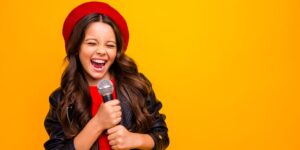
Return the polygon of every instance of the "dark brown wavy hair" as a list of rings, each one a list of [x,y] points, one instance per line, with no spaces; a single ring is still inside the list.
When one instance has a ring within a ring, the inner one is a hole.
[[[91,118],[91,98],[89,92],[89,86],[84,74],[84,70],[79,59],[79,52],[80,46],[84,38],[86,29],[90,23],[97,22],[102,22],[106,23],[112,27],[116,36],[117,48],[117,54],[114,62],[108,71],[112,74],[121,93],[129,102],[134,113],[135,127],[136,125],[137,132],[144,132],[151,126],[151,117],[145,106],[146,99],[152,90],[150,82],[139,73],[136,63],[124,53],[123,46],[123,41],[119,30],[114,22],[106,16],[101,14],[91,14],[86,16],[77,23],[72,32],[69,41],[66,46],[67,52],[66,60],[69,62],[63,73],[61,80],[62,100],[59,105],[58,113],[58,117],[62,125],[65,134],[67,138],[72,138],[78,134]]]

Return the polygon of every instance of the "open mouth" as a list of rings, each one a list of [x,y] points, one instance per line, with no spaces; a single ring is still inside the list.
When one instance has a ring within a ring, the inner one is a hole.
[[[107,61],[99,59],[92,59],[91,62],[92,66],[96,69],[95,70],[99,71],[103,70],[104,67]]]

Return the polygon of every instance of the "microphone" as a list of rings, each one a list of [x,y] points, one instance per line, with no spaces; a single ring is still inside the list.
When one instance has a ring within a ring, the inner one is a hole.
[[[112,96],[114,88],[112,83],[111,80],[106,79],[102,79],[98,84],[97,87],[99,92],[102,96],[104,103],[108,101],[113,100],[113,94]],[[117,124],[121,124],[120,122]]]
[[[102,79],[97,86],[98,90],[102,96],[104,102],[106,102],[113,99],[113,94],[112,96],[113,90],[114,90],[113,85],[111,81],[107,79]]]

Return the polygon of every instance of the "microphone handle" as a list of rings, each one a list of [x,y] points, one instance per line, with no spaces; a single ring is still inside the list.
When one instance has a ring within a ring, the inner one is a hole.
[[[110,94],[102,96],[104,102],[106,102],[112,100],[113,100],[113,98],[112,94]]]
[[[102,96],[104,103],[109,101],[112,100],[113,100],[113,98],[112,94],[110,94]],[[122,122],[118,123],[118,125],[122,124],[120,123]]]

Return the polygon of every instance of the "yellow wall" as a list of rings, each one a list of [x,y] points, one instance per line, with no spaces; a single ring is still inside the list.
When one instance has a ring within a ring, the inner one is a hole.
[[[140,70],[146,74],[152,82],[157,95],[162,101],[164,105],[162,112],[166,114],[170,132],[171,144],[168,150],[185,150],[189,149],[220,150],[291,150],[300,149],[300,82],[299,77],[300,51],[300,2],[296,0],[221,0],[174,0],[170,1],[158,0],[145,1],[139,0],[110,0],[109,3],[115,7],[124,15],[128,22],[130,31],[130,41],[127,53],[134,58],[138,64]],[[63,22],[68,12],[84,0],[49,0],[45,1],[31,0],[0,0],[0,6],[0,100],[0,149],[19,149],[34,150],[43,149],[42,145],[48,137],[43,126],[43,121],[49,107],[48,96],[58,86],[63,67],[63,59],[65,55],[61,31]]]

